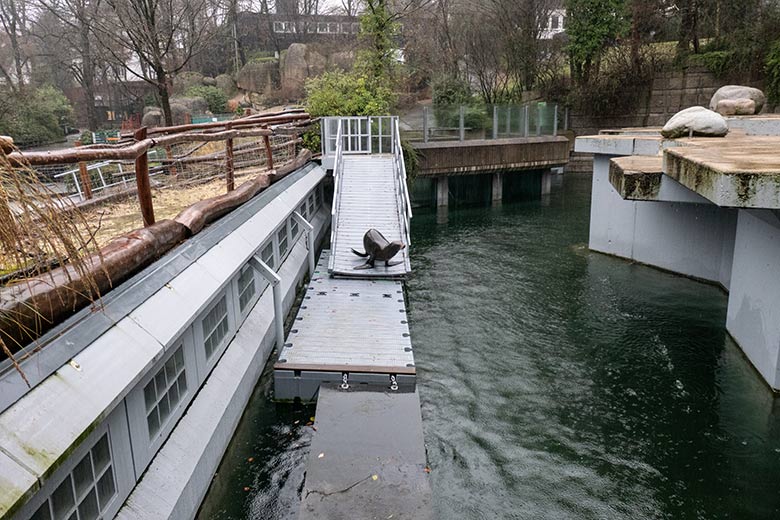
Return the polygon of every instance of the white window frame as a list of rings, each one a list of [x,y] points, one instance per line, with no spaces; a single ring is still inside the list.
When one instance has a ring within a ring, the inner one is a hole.
[[[240,326],[254,307],[268,284],[263,277],[259,276],[258,272],[248,263],[241,268],[232,281],[235,307],[234,311],[239,320],[238,326]],[[242,311],[240,304],[240,294],[239,279],[245,270],[249,270],[252,274],[255,287],[255,293],[248,301],[245,308]]]
[[[328,22],[317,22],[317,33],[320,34],[327,34],[329,29],[328,24]]]
[[[350,22],[341,22],[340,25],[340,33],[347,35],[351,33],[351,26]]]
[[[193,323],[192,329],[198,370],[198,379],[199,385],[203,383],[211,371],[219,360],[230,342],[234,336],[237,329],[237,321],[234,302],[235,298],[233,289],[233,285],[229,283],[222,292],[221,290],[200,313]],[[221,342],[215,349],[213,354],[209,360],[206,356],[205,341],[202,323],[204,319],[212,309],[216,306],[223,296],[226,298],[226,302],[228,325],[228,332]]]
[[[198,375],[197,359],[193,337],[193,327],[189,326],[180,337],[176,339],[166,351],[164,355],[133,389],[126,398],[133,457],[137,474],[141,474],[145,469],[172,431],[196,393],[200,383]],[[150,441],[144,394],[144,388],[175,353],[182,346],[187,386],[186,394],[181,397],[176,408],[172,409],[165,425],[161,425],[160,429],[155,438]],[[199,320],[196,326],[200,326]]]
[[[289,217],[284,219],[283,223],[274,230],[273,238],[274,238],[276,258],[278,263],[275,269],[278,272],[284,262],[289,255],[293,245],[290,236],[290,229],[288,225]],[[279,234],[283,227],[287,238],[287,247],[283,255],[280,247]]]
[[[94,447],[104,434],[108,432],[109,447],[111,456],[111,463],[114,473],[115,495],[102,513],[103,518],[113,518],[122,506],[136,484],[135,475],[131,453],[130,440],[124,402],[121,402],[102,423],[95,428],[68,457],[53,474],[46,479],[42,487],[16,514],[15,519],[28,519],[46,502],[58,487],[74,470],[77,465],[87,453]]]

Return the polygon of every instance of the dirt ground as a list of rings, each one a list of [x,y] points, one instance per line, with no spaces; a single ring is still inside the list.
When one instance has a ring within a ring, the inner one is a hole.
[[[85,210],[84,215],[89,227],[88,235],[94,234],[98,246],[102,247],[112,239],[127,232],[143,227],[139,204],[136,194]],[[218,178],[204,183],[187,186],[169,186],[152,189],[154,212],[156,221],[173,218],[186,207],[196,202],[226,193],[226,186],[224,178]],[[260,173],[260,169],[248,169],[241,172],[236,172],[235,185],[238,186],[245,181],[254,177]]]

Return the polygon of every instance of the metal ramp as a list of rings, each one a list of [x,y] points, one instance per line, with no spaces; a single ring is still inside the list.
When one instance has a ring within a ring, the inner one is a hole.
[[[332,276],[376,279],[389,278],[402,278],[411,272],[409,258],[411,206],[406,181],[406,175],[397,117],[379,117],[375,118],[339,118],[337,124],[334,170],[334,182],[335,186],[332,213],[331,255],[327,270]],[[400,251],[390,262],[401,262],[388,268],[379,260],[374,269],[354,270],[366,261],[353,253],[352,249],[363,251],[363,235],[371,228],[378,229],[389,241],[400,240],[408,247]]]

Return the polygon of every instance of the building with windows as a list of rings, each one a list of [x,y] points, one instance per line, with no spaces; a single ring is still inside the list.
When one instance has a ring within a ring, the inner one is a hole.
[[[546,27],[541,31],[541,39],[545,40],[549,40],[559,34],[565,32],[566,12],[565,8],[561,4],[550,11]]]

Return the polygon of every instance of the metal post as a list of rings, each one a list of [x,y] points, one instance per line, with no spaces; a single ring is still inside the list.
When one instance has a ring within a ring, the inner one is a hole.
[[[498,109],[497,105],[493,105],[493,139],[497,139],[498,137]]]
[[[81,181],[81,185],[83,186],[83,195],[87,200],[92,199],[91,181],[88,172],[86,163],[82,161],[83,162],[79,162],[79,169]]]
[[[308,257],[310,278],[314,277],[315,265],[316,267],[315,250],[315,245],[314,228],[312,224],[303,217],[298,211],[293,213],[293,217],[307,232],[307,237]]]
[[[542,109],[542,105],[539,103],[537,103],[537,108],[536,129],[536,134],[537,136],[541,136],[541,129]]]
[[[226,189],[228,193],[235,189],[234,174],[234,161],[233,138],[230,137],[225,140],[226,166]],[[229,122],[225,126],[226,130],[231,131],[232,126]]]
[[[138,194],[144,226],[147,227],[155,224],[154,210],[152,200],[148,164],[148,150],[146,150],[135,159],[135,172]],[[134,139],[137,141],[145,140],[147,136],[147,127],[141,127],[134,134]]]
[[[529,135],[530,123],[530,106],[526,104],[523,108],[524,118],[524,123],[523,133],[524,137],[528,137]]]
[[[506,110],[506,129],[507,137],[511,137],[511,106],[508,106]]]
[[[260,254],[255,254],[249,261],[250,265],[260,273],[272,286],[274,306],[274,320],[276,332],[276,338],[277,348],[280,349],[284,346],[284,319],[282,302],[283,298],[280,285],[281,279],[276,272],[263,262]]]
[[[427,143],[429,139],[428,118],[428,107],[426,106],[424,107],[423,108],[423,140],[426,144]]]
[[[564,116],[564,131],[568,131],[569,127],[569,106],[565,107]]]
[[[553,128],[553,135],[556,136],[558,135],[558,106],[556,103],[554,106]]]
[[[459,133],[460,141],[465,141],[465,108],[462,104],[459,108]]]

